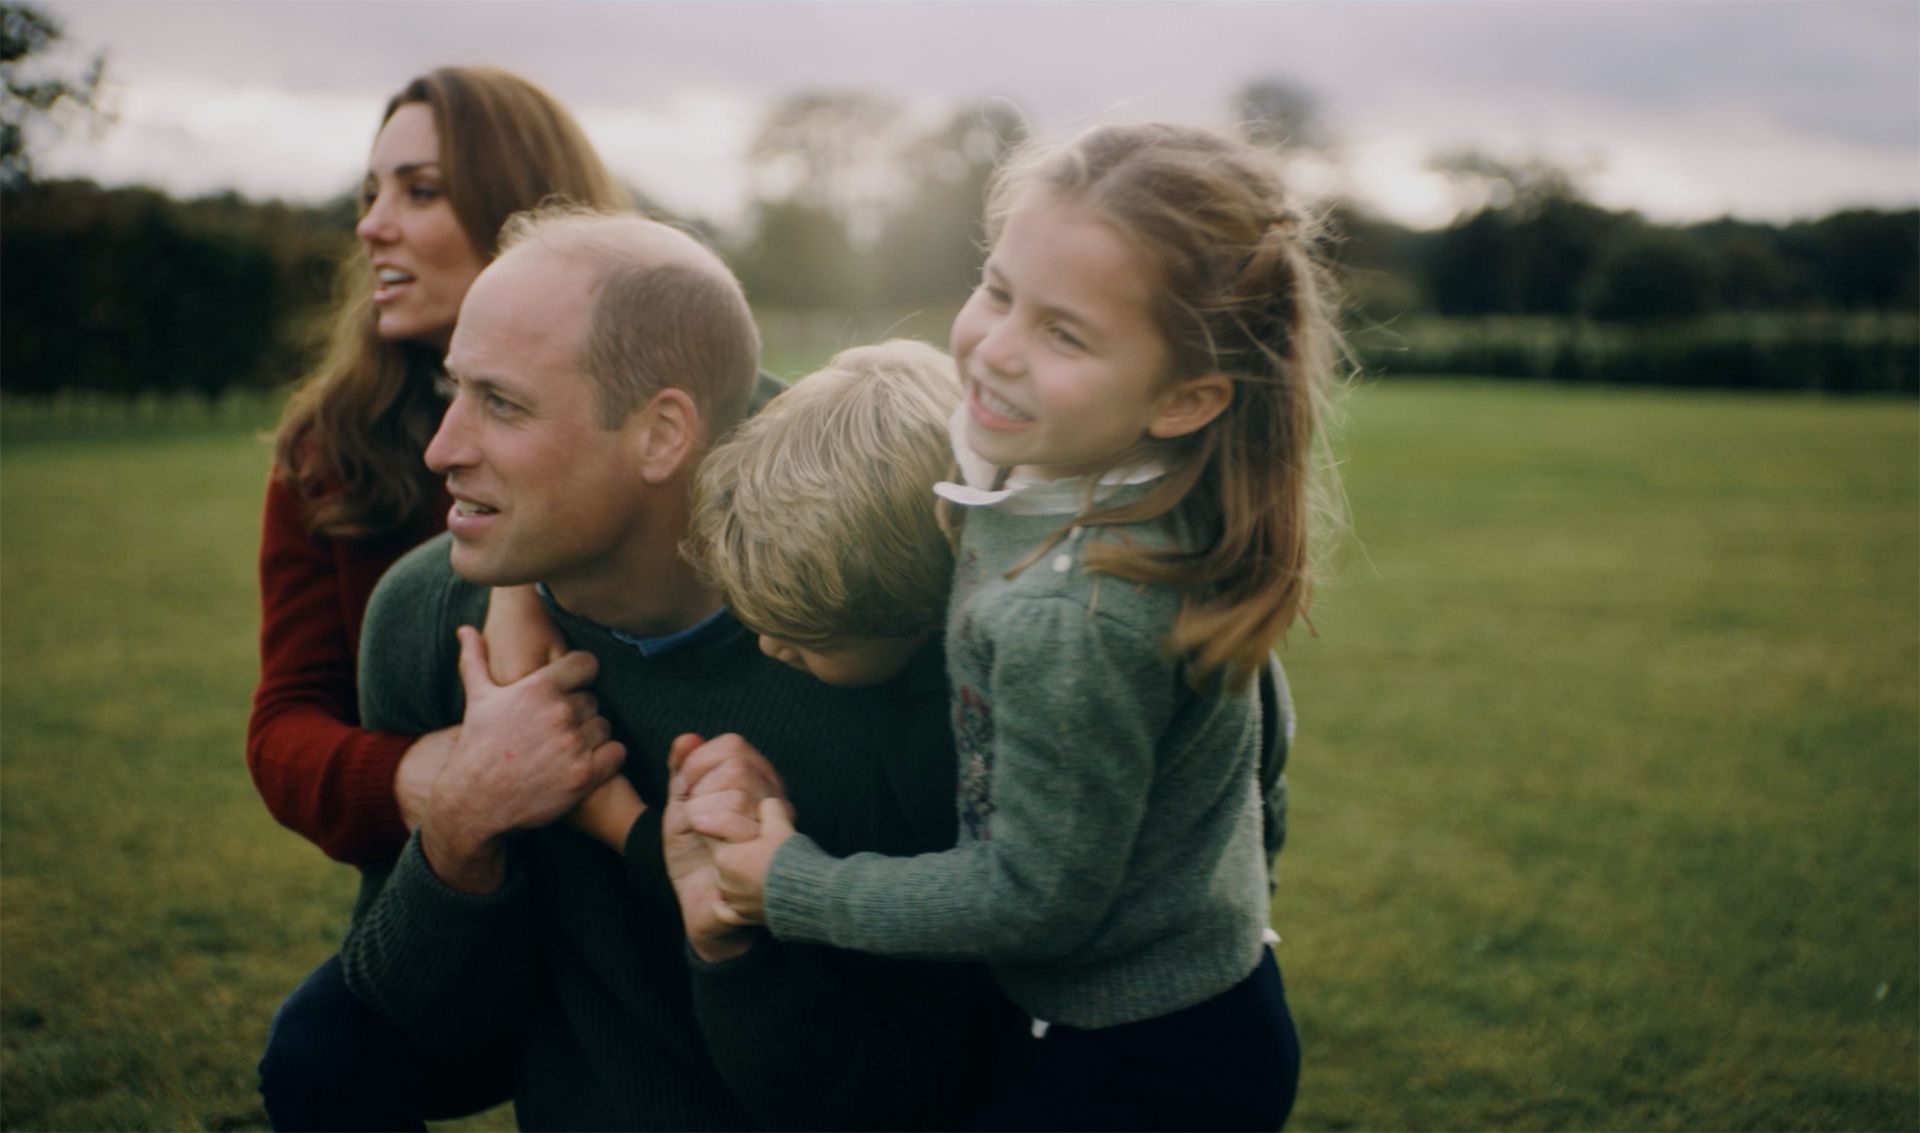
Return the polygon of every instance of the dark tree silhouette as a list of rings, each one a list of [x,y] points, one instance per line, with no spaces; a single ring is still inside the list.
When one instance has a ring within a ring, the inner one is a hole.
[[[103,98],[105,54],[95,54],[77,75],[62,74],[46,61],[46,52],[64,37],[64,25],[39,7],[22,3],[0,3],[0,110],[0,189],[16,189],[33,179],[32,149],[35,133],[58,132],[82,117],[99,126],[112,120]]]

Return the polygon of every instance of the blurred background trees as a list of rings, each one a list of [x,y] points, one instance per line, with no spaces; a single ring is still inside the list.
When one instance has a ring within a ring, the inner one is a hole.
[[[1243,84],[1229,108],[1247,139],[1274,147],[1331,222],[1326,252],[1346,290],[1351,340],[1365,369],[1389,377],[1427,373],[1737,387],[1920,392],[1920,210],[1852,210],[1782,225],[1727,218],[1676,226],[1595,205],[1582,186],[1587,173],[1538,158],[1453,149],[1430,159],[1454,188],[1458,215],[1439,230],[1414,230],[1378,216],[1344,191],[1338,132],[1311,90],[1271,76]],[[314,322],[328,306],[334,267],[350,248],[354,209],[350,192],[318,207],[252,201],[231,194],[182,202],[150,189],[35,179],[30,153],[39,125],[99,113],[102,59],[65,74],[40,66],[60,27],[31,8],[0,3],[7,99],[0,121],[8,151],[0,159],[0,242],[8,287],[0,314],[0,381],[6,394],[40,396],[63,390],[216,394],[232,388],[281,389],[310,364]],[[749,152],[751,209],[737,229],[682,217],[729,256],[767,328],[769,344],[813,333],[833,339],[792,352],[810,356],[900,330],[937,340],[975,280],[982,257],[984,196],[994,166],[1029,134],[1024,114],[1005,100],[961,105],[931,120],[874,91],[800,91],[770,108]]]
[[[112,121],[102,88],[106,67],[105,54],[95,54],[74,74],[48,59],[49,50],[61,42],[65,29],[58,20],[37,7],[18,3],[0,3],[0,186],[15,187],[32,178],[31,147],[46,134],[57,133],[80,121],[100,127]]]
[[[991,102],[962,106],[933,128],[916,130],[904,125],[899,105],[870,94],[805,94],[794,96],[773,107],[750,152],[754,201],[749,230],[733,251],[733,262],[754,302],[789,311],[851,312],[885,307],[957,305],[970,288],[981,261],[981,214],[987,180],[1001,156],[1026,136],[1025,118],[1011,103]]]
[[[113,120],[104,85],[107,61],[99,54],[74,64],[59,50],[65,29],[55,17],[32,5],[0,2],[0,257],[4,257],[5,301],[0,306],[0,385],[8,395],[44,395],[71,389],[123,394],[184,392],[213,397],[234,386],[280,385],[307,365],[306,327],[326,301],[333,270],[345,249],[355,213],[349,194],[326,206],[300,208],[224,195],[182,202],[147,187],[104,189],[89,182],[37,180],[33,160],[36,147],[78,124],[103,129]]]
[[[47,394],[64,388],[117,393],[191,392],[212,397],[233,386],[274,386],[290,382],[312,362],[312,325],[326,307],[336,266],[347,250],[354,209],[350,197],[324,207],[297,207],[227,195],[182,202],[142,187],[106,189],[85,181],[31,182],[0,195],[0,253],[4,258],[5,297],[0,307],[0,386],[9,394]]]

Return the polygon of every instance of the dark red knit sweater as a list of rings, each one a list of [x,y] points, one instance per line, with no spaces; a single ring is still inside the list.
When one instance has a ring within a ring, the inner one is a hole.
[[[415,737],[359,728],[356,667],[361,628],[369,597],[380,576],[400,555],[443,529],[450,500],[441,493],[415,524],[367,541],[342,541],[308,534],[300,489],[277,474],[267,488],[259,566],[262,612],[260,643],[261,671],[247,731],[246,759],[255,784],[272,815],[337,860],[358,865],[393,859],[408,837],[391,786],[396,766]]]

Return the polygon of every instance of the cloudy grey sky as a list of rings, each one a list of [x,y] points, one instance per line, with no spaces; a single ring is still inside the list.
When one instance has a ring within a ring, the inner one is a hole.
[[[76,131],[47,152],[43,172],[155,183],[182,195],[232,186],[252,195],[314,200],[342,192],[358,179],[384,99],[412,75],[449,61],[502,65],[543,83],[573,108],[616,170],[675,209],[729,223],[745,205],[744,152],[762,115],[781,97],[805,90],[860,88],[895,96],[928,122],[965,99],[1009,98],[1050,134],[1112,119],[1165,118],[1226,127],[1234,90],[1250,78],[1281,77],[1316,92],[1342,141],[1341,175],[1357,194],[1410,224],[1444,224],[1457,200],[1422,164],[1433,150],[1470,144],[1510,158],[1537,153],[1584,169],[1596,200],[1674,221],[1732,214],[1770,220],[1817,215],[1848,205],[1904,206],[1920,203],[1920,4],[1913,0],[1789,2],[1118,3],[988,2],[648,3],[390,2],[203,3],[185,0],[52,0],[75,48],[107,51],[121,120],[97,140]]]

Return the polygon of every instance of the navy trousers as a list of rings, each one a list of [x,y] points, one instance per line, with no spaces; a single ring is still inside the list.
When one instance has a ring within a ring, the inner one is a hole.
[[[478,1112],[510,1099],[517,1081],[518,1042],[454,1064],[425,1057],[394,1025],[365,1005],[348,987],[338,954],[311,973],[277,1010],[259,1067],[262,1099],[274,1130],[425,1130],[425,1120],[441,1120]]]
[[[1032,1075],[969,1121],[971,1128],[998,1130],[1278,1130],[1292,1111],[1300,1069],[1300,1047],[1278,967],[1270,950],[1264,950],[1260,964],[1244,981],[1213,999],[1159,1018],[1092,1030],[1053,1025],[1038,1044]]]

